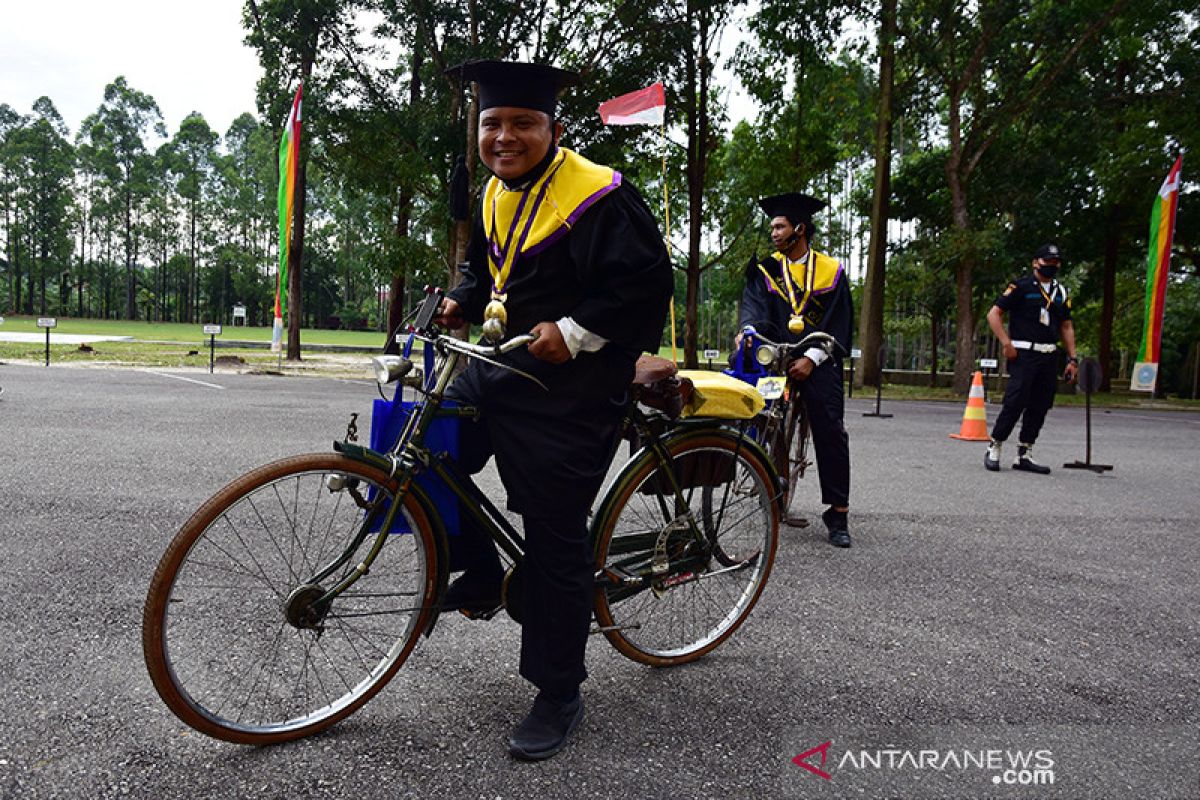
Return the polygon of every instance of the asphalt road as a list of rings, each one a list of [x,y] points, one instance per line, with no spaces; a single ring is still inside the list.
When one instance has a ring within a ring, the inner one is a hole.
[[[378,698],[332,731],[298,743],[262,749],[223,744],[190,731],[158,701],[142,662],[139,633],[143,597],[156,561],[173,533],[202,500],[240,472],[275,457],[328,448],[356,411],[365,434],[374,384],[326,379],[0,365],[0,591],[5,629],[0,654],[0,796],[7,798],[447,797],[466,798],[615,797],[1200,798],[1200,645],[1197,637],[1200,414],[1096,412],[1093,459],[1116,466],[1107,476],[1056,468],[1049,477],[982,469],[983,444],[952,441],[963,412],[958,404],[888,403],[893,419],[863,418],[873,403],[855,398],[848,406],[854,476],[851,551],[834,550],[813,529],[785,529],[772,579],[750,621],[727,644],[693,666],[656,671],[626,660],[599,638],[590,643],[586,718],[570,748],[543,765],[512,762],[505,751],[506,734],[527,708],[532,692],[517,674],[518,626],[504,618],[482,623],[447,617]],[[1084,457],[1083,409],[1053,410],[1037,450],[1039,459],[1055,466]],[[819,496],[814,475],[801,500],[816,516]]]

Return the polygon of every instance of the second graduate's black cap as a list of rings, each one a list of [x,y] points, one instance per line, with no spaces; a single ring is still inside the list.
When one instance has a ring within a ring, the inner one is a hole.
[[[478,88],[479,111],[498,106],[520,107],[541,111],[553,116],[558,95],[561,89],[578,84],[581,78],[577,73],[542,64],[523,62],[511,62],[496,60],[473,60],[452,67],[446,72],[458,75],[461,81],[474,81]]]
[[[761,198],[758,202],[760,207],[769,218],[784,216],[796,222],[810,222],[813,215],[821,211],[827,206],[826,202],[811,196],[795,192]]]

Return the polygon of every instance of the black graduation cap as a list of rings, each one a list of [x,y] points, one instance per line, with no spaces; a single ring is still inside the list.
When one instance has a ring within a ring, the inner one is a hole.
[[[580,84],[580,74],[547,65],[527,62],[509,62],[497,60],[473,60],[452,67],[446,72],[457,74],[461,81],[474,81],[478,88],[479,111],[498,106],[520,107],[541,111],[553,116],[558,95],[561,89]]]
[[[812,216],[827,207],[826,202],[811,196],[796,192],[792,192],[763,198],[758,201],[760,207],[768,218],[783,216],[797,223],[802,222],[811,223]]]

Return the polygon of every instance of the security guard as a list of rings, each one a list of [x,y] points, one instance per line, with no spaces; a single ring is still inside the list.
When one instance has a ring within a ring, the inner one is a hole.
[[[522,516],[526,550],[519,577],[510,577],[508,587],[519,584],[522,628],[520,674],[539,688],[532,709],[509,739],[509,753],[522,761],[545,759],[560,751],[584,714],[579,687],[586,677],[584,658],[593,602],[595,564],[587,517],[616,448],[624,402],[639,354],[659,347],[674,280],[661,232],[640,194],[618,173],[557,145],[563,128],[554,117],[559,89],[578,82],[577,74],[529,62],[473,61],[455,68],[462,80],[475,82],[479,109],[479,157],[492,172],[476,215],[461,282],[444,301],[438,321],[452,328],[482,322],[485,336],[495,341],[530,332],[538,335],[533,344],[498,358],[539,379],[549,390],[498,366],[474,360],[451,387],[448,397],[481,410],[479,421],[462,425],[459,464],[473,475],[494,455],[510,509]],[[476,557],[446,593],[442,609],[487,610],[498,607],[504,573],[493,543],[481,532],[466,526],[460,537],[471,544]]]
[[[814,231],[812,216],[827,206],[824,201],[799,193],[790,193],[759,199],[759,206],[770,220],[770,236],[776,251],[769,258],[748,264],[740,311],[740,326],[752,325],[770,340],[794,343],[813,331],[827,332],[849,353],[853,315],[849,281],[839,261],[809,247]],[[830,507],[822,515],[831,545],[844,548],[851,547],[848,519],[850,476],[848,435],[845,429],[842,368],[841,356],[830,356],[818,348],[811,348],[790,364],[788,375],[801,392],[807,408],[816,455],[823,502]]]
[[[984,462],[988,471],[1000,470],[1001,447],[1021,417],[1020,445],[1012,469],[1047,475],[1051,469],[1033,460],[1032,450],[1047,414],[1052,406],[1057,385],[1057,342],[1061,336],[1068,356],[1064,377],[1069,381],[1075,381],[1078,363],[1068,290],[1055,279],[1063,262],[1058,246],[1051,243],[1040,246],[1034,254],[1032,273],[1010,283],[987,314],[989,326],[1002,345],[1010,376],[1001,411],[994,426]],[[1005,331],[1001,315],[1009,313],[1009,330]]]

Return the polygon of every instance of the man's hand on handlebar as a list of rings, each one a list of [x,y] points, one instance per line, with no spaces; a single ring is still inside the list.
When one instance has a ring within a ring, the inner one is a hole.
[[[528,347],[529,353],[539,360],[554,364],[562,364],[571,359],[571,353],[564,340],[561,331],[555,322],[541,322],[530,331],[536,338]]]
[[[806,356],[801,356],[793,361],[788,368],[788,374],[791,379],[798,381],[804,381],[811,375],[815,365],[813,361]]]
[[[466,323],[461,306],[455,300],[448,298],[444,298],[433,321],[438,325],[451,330],[456,330],[462,328]]]

